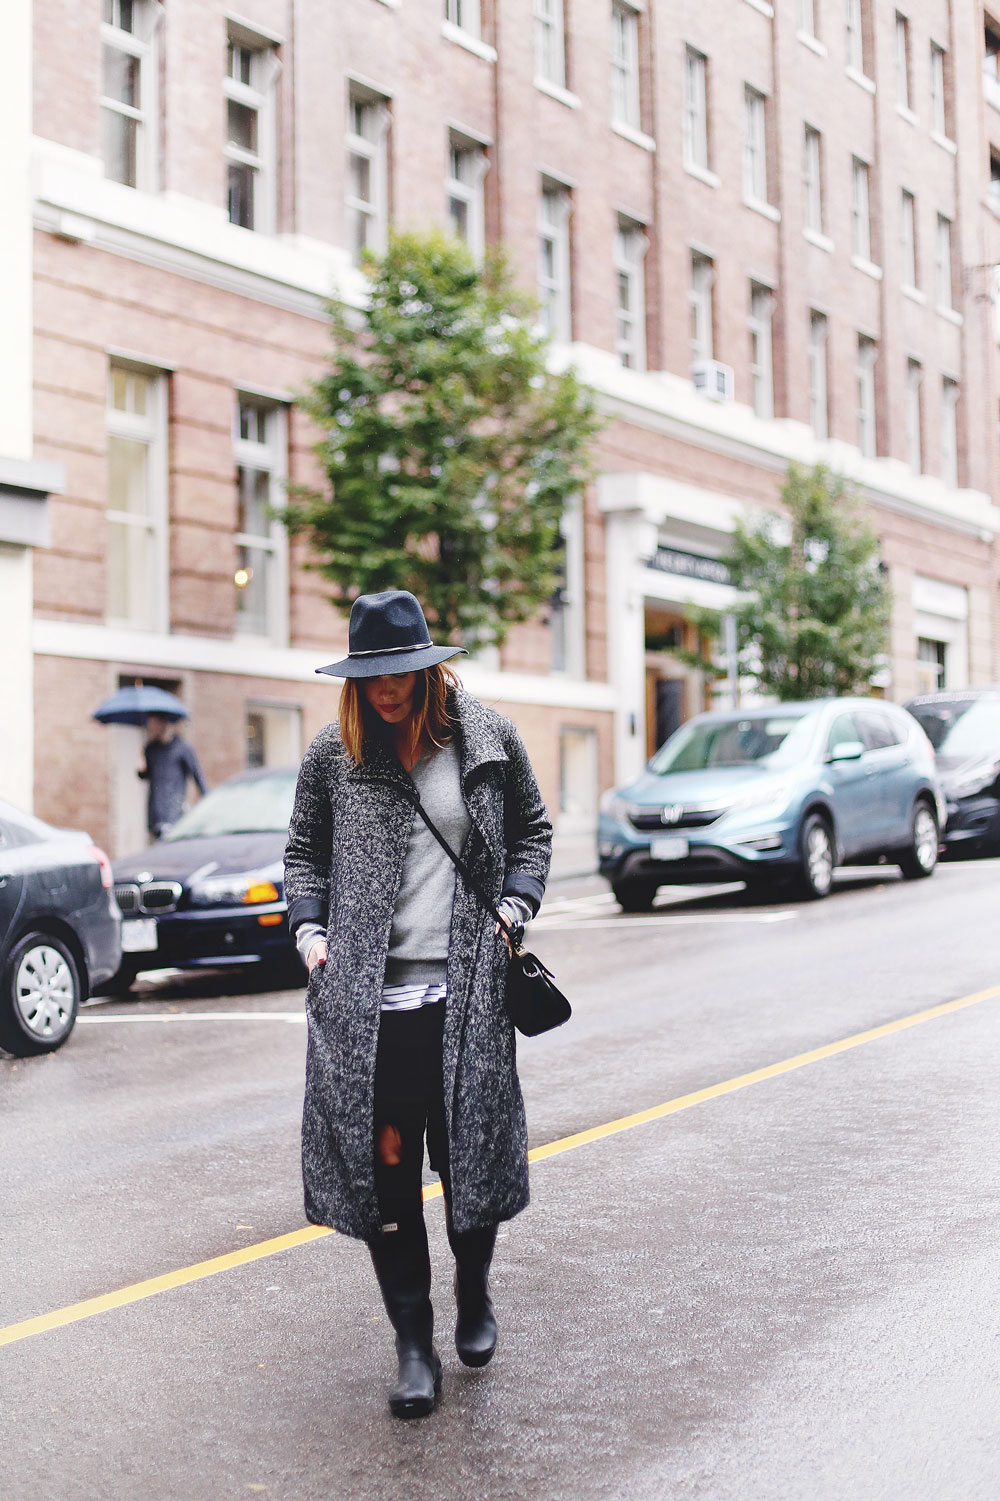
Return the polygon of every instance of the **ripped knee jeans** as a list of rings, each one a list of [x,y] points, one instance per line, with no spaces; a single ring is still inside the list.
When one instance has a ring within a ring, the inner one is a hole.
[[[386,1011],[381,1014],[374,1087],[374,1148],[375,1178],[381,1222],[386,1229],[422,1216],[422,1176],[425,1134],[431,1168],[441,1176],[446,1196],[449,1192],[447,1137],[443,1103],[442,1048],[445,1001],[407,1011]]]

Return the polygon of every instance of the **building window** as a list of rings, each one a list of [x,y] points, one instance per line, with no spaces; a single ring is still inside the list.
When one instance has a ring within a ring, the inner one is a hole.
[[[910,74],[909,25],[906,17],[897,12],[895,16],[895,53],[896,95],[897,105],[909,111],[911,95]]]
[[[548,333],[557,340],[568,341],[571,336],[571,307],[569,225],[571,209],[570,194],[564,186],[544,181],[539,197],[539,293],[542,323]]]
[[[535,70],[536,78],[560,87],[566,86],[563,0],[533,0],[534,14]]]
[[[804,227],[815,233],[823,233],[822,156],[820,131],[806,125],[804,133],[803,170]]]
[[[857,438],[859,451],[866,457],[875,457],[877,450],[876,417],[875,365],[877,352],[875,341],[865,336],[859,336],[857,354]]]
[[[815,39],[818,35],[817,0],[798,0],[799,30],[806,35]]]
[[[711,259],[694,251],[691,258],[691,278],[689,296],[691,319],[691,357],[693,366],[713,359],[713,303],[714,265]]]
[[[1000,154],[995,150],[991,150],[990,157],[990,176],[989,199],[991,206],[996,213],[1000,215]]]
[[[585,573],[582,507],[577,503],[564,510],[556,546],[555,567],[557,586],[552,598],[550,619],[552,652],[551,670],[579,677],[585,676],[584,608],[584,577]]]
[[[354,266],[360,265],[365,250],[378,254],[385,250],[388,234],[388,133],[391,119],[387,99],[353,85],[349,89],[347,143],[348,171],[346,206],[347,212],[348,244]]]
[[[942,380],[941,429],[941,477],[945,483],[954,488],[959,484],[958,461],[957,410],[959,395],[959,387],[957,382],[947,377]]]
[[[809,402],[810,424],[816,437],[825,440],[828,435],[827,327],[827,316],[812,309],[810,317],[808,362],[809,384]]]
[[[236,633],[265,639],[278,646],[288,643],[287,533],[281,522],[271,512],[282,503],[284,492],[286,429],[284,408],[241,395],[238,399],[234,443],[238,509],[236,543],[237,563],[234,579],[236,590]]]
[[[612,7],[611,66],[612,122],[637,130],[640,126],[639,63],[639,24],[637,12],[629,5],[614,0]]]
[[[149,191],[156,188],[156,122],[157,59],[155,53],[159,8],[149,0],[103,0],[102,49],[102,148],[105,176],[124,185]]]
[[[245,722],[246,766],[251,768],[296,766],[302,756],[302,711],[298,705],[250,701],[246,703]]]
[[[107,416],[108,444],[107,518],[107,617],[110,622],[155,631],[166,628],[166,410],[164,377],[113,363],[109,373]]]
[[[481,19],[480,0],[445,0],[445,18],[447,22],[477,38],[481,35]]]
[[[922,695],[940,691],[946,687],[947,651],[947,642],[919,636],[917,644],[917,693]]]
[[[847,68],[859,75],[865,76],[865,57],[862,0],[846,0],[846,52]]]
[[[448,158],[448,177],[446,185],[448,215],[453,233],[459,239],[465,242],[477,263],[482,260],[485,249],[484,181],[489,165],[486,152],[482,145],[452,132],[449,137]]]
[[[562,726],[559,732],[560,797],[559,802],[561,832],[589,832],[593,827],[597,811],[597,740],[595,732],[590,728]]]
[[[917,474],[922,471],[922,426],[921,393],[923,373],[921,365],[918,361],[909,358],[907,366],[906,409],[906,426],[907,460],[911,469]]]
[[[774,415],[772,337],[772,321],[774,305],[774,295],[769,287],[750,282],[750,309],[748,322],[750,346],[750,367],[753,410],[758,416],[769,418]]]
[[[744,134],[743,189],[745,199],[753,203],[766,203],[768,194],[767,179],[765,113],[765,97],[750,86],[744,86]]]
[[[902,285],[914,289],[918,287],[918,272],[915,221],[915,202],[913,194],[904,189],[901,193],[901,211],[900,230],[901,252],[901,271]]]
[[[641,370],[645,368],[645,326],[644,261],[648,243],[643,227],[619,214],[616,225],[615,242],[615,269],[617,293],[617,314],[616,351],[624,367]]]
[[[930,85],[931,125],[932,131],[942,138],[947,137],[947,109],[944,49],[932,42],[930,48]]]
[[[937,306],[950,310],[953,306],[952,260],[951,253],[952,220],[938,213],[937,220],[936,249],[936,290]]]
[[[709,154],[707,108],[707,60],[705,56],[687,46],[685,58],[685,71],[683,137],[684,162],[688,166],[707,171],[709,165]]]
[[[1000,32],[988,22],[985,24],[984,43],[983,76],[983,86],[985,98],[995,107],[1000,109]]]
[[[228,210],[230,222],[250,230],[273,232],[276,225],[276,140],[274,94],[278,71],[275,49],[269,45],[252,43],[242,31],[238,36],[230,35],[227,48],[227,70],[224,83],[227,105],[227,128],[225,154],[228,166]]]
[[[852,160],[852,252],[854,256],[867,262],[871,261],[870,210],[869,203],[869,166],[855,156]]]

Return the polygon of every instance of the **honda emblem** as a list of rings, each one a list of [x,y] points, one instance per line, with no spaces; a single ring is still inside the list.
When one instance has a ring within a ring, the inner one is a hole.
[[[675,804],[663,807],[660,814],[661,822],[665,825],[674,825],[679,822],[683,814],[683,806]]]

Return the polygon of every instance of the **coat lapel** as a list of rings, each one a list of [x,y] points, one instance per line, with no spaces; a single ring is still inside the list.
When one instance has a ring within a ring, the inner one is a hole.
[[[499,860],[504,856],[502,827],[498,825],[496,791],[490,787],[489,770],[494,766],[504,767],[508,759],[504,745],[477,700],[462,690],[456,690],[449,703],[453,719],[457,726],[461,781],[463,794],[473,825],[488,850]]]

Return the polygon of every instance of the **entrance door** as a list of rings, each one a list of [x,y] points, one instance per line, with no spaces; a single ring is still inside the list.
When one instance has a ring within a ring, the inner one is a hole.
[[[684,679],[658,678],[655,687],[655,737],[657,750],[680,726],[685,719],[685,697],[686,683]]]

